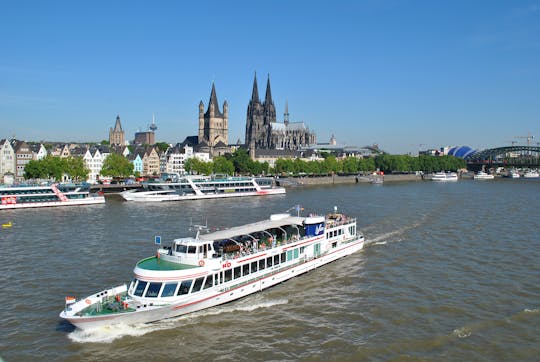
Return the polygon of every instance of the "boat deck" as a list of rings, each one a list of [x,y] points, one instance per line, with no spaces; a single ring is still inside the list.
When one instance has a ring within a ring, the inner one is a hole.
[[[142,260],[137,263],[137,266],[142,269],[159,271],[182,270],[197,268],[198,266],[184,264],[166,261],[154,256]]]

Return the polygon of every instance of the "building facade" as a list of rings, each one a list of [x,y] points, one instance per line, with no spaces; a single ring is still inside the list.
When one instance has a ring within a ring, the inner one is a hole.
[[[15,153],[15,180],[19,182],[24,181],[24,171],[27,163],[33,159],[33,155],[32,151],[27,143],[23,141],[16,140],[12,140],[11,142],[13,149]]]
[[[109,142],[111,146],[124,146],[125,144],[125,134],[122,128],[119,115],[117,115],[114,129],[110,127],[109,138]]]
[[[10,174],[14,176],[15,174],[15,152],[12,146],[10,141],[6,139],[2,139],[0,142],[0,178],[3,178],[5,174]]]
[[[209,103],[206,112],[204,112],[204,104],[201,99],[199,106],[199,120],[198,143],[208,145],[212,154],[214,146],[223,144],[228,145],[228,105],[227,101],[224,101],[223,106],[223,114],[220,110],[215,89],[215,86],[213,82]]]
[[[265,99],[263,103],[260,102],[258,92],[257,79],[255,74],[252,92],[252,96],[248,105],[247,114],[245,143],[250,152],[251,156],[254,157],[256,149],[298,150],[300,148],[307,145],[316,143],[316,137],[314,132],[311,132],[304,122],[290,122],[288,108],[286,103],[283,123],[276,121],[276,110],[272,97],[269,76],[267,81]]]

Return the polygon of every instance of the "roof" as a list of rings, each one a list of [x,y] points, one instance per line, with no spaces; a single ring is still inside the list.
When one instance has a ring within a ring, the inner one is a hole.
[[[290,216],[289,216],[276,220],[271,219],[235,227],[224,230],[217,231],[212,233],[199,235],[199,239],[210,241],[225,239],[228,239],[237,236],[250,234],[261,231],[288,225],[301,225],[305,219],[304,217]]]
[[[212,87],[211,94],[208,106],[207,112],[205,113],[205,117],[209,117],[210,115],[210,110],[212,104],[214,107],[214,113],[216,117],[223,117],[223,115],[220,110],[219,107],[216,94],[214,83],[212,83]]]

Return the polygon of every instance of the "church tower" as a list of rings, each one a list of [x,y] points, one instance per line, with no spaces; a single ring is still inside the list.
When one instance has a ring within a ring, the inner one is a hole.
[[[246,128],[245,145],[250,149],[261,148],[260,135],[264,132],[264,128],[263,107],[259,99],[257,83],[256,72],[255,74],[253,85],[252,96],[248,105],[247,111]]]
[[[115,145],[124,146],[125,144],[125,135],[121,125],[120,119],[119,115],[117,115],[114,129],[110,127],[109,138],[109,143],[111,146]]]
[[[228,144],[228,104],[226,100],[223,105],[223,113],[220,111],[214,84],[212,82],[212,89],[207,110],[204,114],[204,105],[201,99],[199,106],[199,122],[198,143],[206,142],[208,146],[212,148],[221,141],[226,145]]]

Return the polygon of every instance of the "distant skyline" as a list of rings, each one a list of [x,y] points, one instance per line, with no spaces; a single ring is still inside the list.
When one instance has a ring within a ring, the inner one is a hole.
[[[116,115],[120,115],[126,138],[132,140],[136,130],[145,130],[156,114],[156,140],[177,143],[198,132],[198,104],[201,99],[207,108],[213,80],[220,106],[227,100],[229,107],[229,143],[244,142],[246,115],[255,71],[262,99],[269,73],[278,120],[282,122],[285,104],[288,100],[291,122],[304,121],[317,135],[318,142],[328,142],[333,133],[340,144],[363,146],[377,143],[383,150],[393,153],[410,153],[420,149],[465,145],[480,149],[525,142],[520,136],[535,135],[534,145],[540,141],[540,1],[434,1],[361,0],[357,1],[318,2],[314,1],[230,2],[120,1],[108,2],[38,1],[4,2],[0,9],[0,138],[16,138],[29,141],[67,141],[87,142],[108,139],[109,128],[114,127]]]

